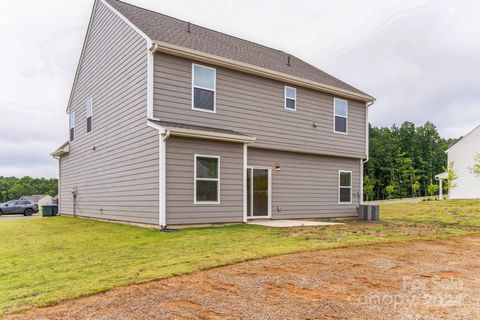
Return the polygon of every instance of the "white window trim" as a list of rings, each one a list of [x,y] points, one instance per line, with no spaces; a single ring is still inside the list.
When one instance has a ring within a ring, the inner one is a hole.
[[[86,134],[90,134],[93,131],[93,98],[89,98],[86,103],[85,111],[86,119],[85,117],[86,123],[86,129],[88,129],[87,125],[88,119],[89,117],[92,118],[91,120],[91,124],[92,126],[90,131],[86,130]],[[88,109],[89,105],[91,109],[91,113],[90,116],[88,116],[88,112],[87,114]]]
[[[352,200],[353,194],[352,195],[353,183],[353,175],[352,171],[343,170],[339,170],[338,173],[338,203],[341,205],[350,205],[352,204]],[[340,189],[343,188],[349,188],[350,190],[350,202],[341,202],[340,195]],[[341,185],[341,173],[350,173],[350,187],[342,186]]]
[[[220,156],[207,155],[199,154],[194,154],[194,196],[193,194],[194,200],[194,204],[209,205],[215,204],[216,205],[220,204],[220,171],[221,167],[220,162]],[[218,160],[218,177],[216,178],[197,178],[197,159],[198,157],[203,158],[213,158]],[[217,181],[217,201],[197,201],[197,194],[196,196],[197,188],[197,180],[204,181]]]
[[[75,113],[74,111],[69,113],[69,129],[75,128],[76,122],[76,118]],[[72,122],[71,120],[73,117],[73,124],[72,126]]]
[[[192,103],[192,110],[205,112],[212,113],[216,113],[216,69],[211,67],[208,67],[203,65],[192,63],[192,93],[191,97]],[[199,86],[195,86],[195,66],[210,69],[214,71],[214,82],[213,91],[214,97],[213,106],[213,110],[208,110],[194,107],[194,89],[197,88],[205,90],[212,91],[212,89]]]
[[[69,141],[71,142],[75,141],[76,137],[76,129],[75,131],[76,125],[76,118],[75,111],[69,113],[69,129],[68,133]],[[71,136],[71,130],[74,129],[74,138],[72,141]],[[73,118],[73,121],[72,121],[70,120]],[[73,122],[73,126],[72,123],[72,122]]]
[[[338,98],[334,98],[333,108],[334,108],[333,127],[333,129],[334,133],[348,135],[348,127],[349,121],[348,117],[349,111],[348,100],[346,100]],[[339,131],[336,130],[335,121],[336,116],[341,117],[346,119],[346,130],[345,132]],[[336,101],[342,101],[346,102],[346,110],[347,116],[339,115],[336,114]]]
[[[284,109],[290,111],[296,111],[297,107],[297,89],[293,87],[288,86],[284,86]],[[287,99],[294,100],[295,102],[295,108],[293,109],[287,108]],[[287,97],[287,89],[293,89],[295,92],[295,98],[291,98]]]

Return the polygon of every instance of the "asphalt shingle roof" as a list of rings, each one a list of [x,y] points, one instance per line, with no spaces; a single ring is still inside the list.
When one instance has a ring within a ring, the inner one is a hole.
[[[367,94],[313,66],[290,54],[242,39],[193,24],[190,25],[190,32],[188,32],[188,22],[184,21],[159,13],[116,0],[105,0],[112,6],[153,40],[167,43],[229,59],[293,76],[341,89],[365,95]],[[290,67],[287,63],[290,55]]]

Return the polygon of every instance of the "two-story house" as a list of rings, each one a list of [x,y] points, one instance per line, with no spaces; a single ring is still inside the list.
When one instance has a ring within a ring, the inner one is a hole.
[[[59,160],[59,200],[61,214],[161,225],[246,222],[250,219],[312,218],[354,216],[362,191],[362,169],[368,155],[368,109],[374,98],[303,61],[290,54],[115,0],[97,0],[94,6],[67,109],[69,116],[69,141],[52,154]]]

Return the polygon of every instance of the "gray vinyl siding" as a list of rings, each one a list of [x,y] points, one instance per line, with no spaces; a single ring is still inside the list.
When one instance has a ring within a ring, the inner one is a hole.
[[[216,96],[216,114],[192,110],[192,61],[164,54],[155,54],[155,66],[154,115],[164,121],[168,121],[229,129],[255,136],[257,146],[267,148],[285,148],[308,152],[323,153],[356,158],[365,158],[366,142],[366,110],[365,103],[349,100],[348,135],[334,133],[334,113],[333,100],[334,96],[309,89],[297,87],[297,111],[284,110],[284,83],[224,68],[217,67]],[[312,126],[315,121],[318,127]]]
[[[338,204],[338,178],[339,170],[352,171],[352,194],[360,190],[360,160],[344,158],[275,151],[253,148],[248,148],[248,166],[264,166],[273,167],[279,164],[280,172],[272,172],[272,219],[310,218],[355,216],[358,198],[352,195],[352,204]]]
[[[243,144],[175,137],[167,139],[166,148],[166,211],[167,225],[239,222],[243,222]],[[220,156],[220,204],[194,204],[194,154]]]
[[[78,187],[76,214],[87,217],[155,224],[159,223],[159,131],[147,126],[147,61],[146,40],[142,37],[99,1],[97,1],[77,79],[74,88],[70,110],[76,113],[75,139],[71,144],[69,153],[61,158],[60,171],[60,212],[69,215],[73,213],[72,188]],[[93,98],[93,130],[87,134],[86,129],[85,104],[89,98]]]

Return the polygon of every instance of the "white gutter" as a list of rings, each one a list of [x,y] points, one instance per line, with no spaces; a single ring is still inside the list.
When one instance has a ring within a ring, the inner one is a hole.
[[[256,142],[256,138],[254,137],[239,135],[219,133],[209,132],[204,131],[196,130],[183,129],[177,130],[177,128],[168,128],[167,126],[166,130],[168,130],[172,136],[201,139],[221,141],[231,142],[248,143]]]
[[[57,150],[50,154],[53,158],[58,159],[62,156],[69,153],[69,151],[70,145],[68,144],[62,148],[57,149]]]

